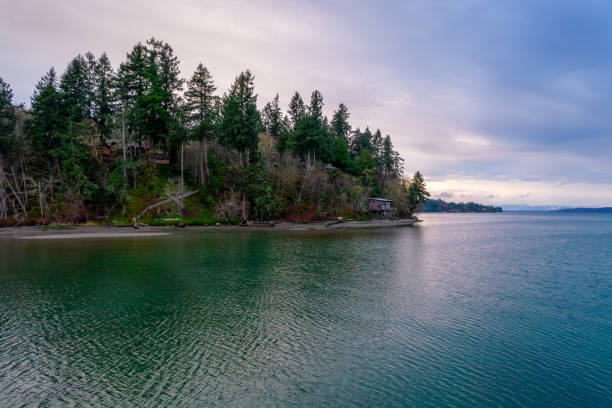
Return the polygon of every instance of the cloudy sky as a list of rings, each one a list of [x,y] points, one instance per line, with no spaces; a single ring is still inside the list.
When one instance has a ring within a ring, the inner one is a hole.
[[[239,71],[249,68],[254,73],[261,106],[278,92],[284,105],[296,90],[306,97],[315,89],[322,91],[328,116],[341,101],[349,107],[353,127],[369,126],[391,136],[406,162],[407,174],[421,169],[434,195],[456,201],[474,200],[490,204],[593,206],[612,205],[612,1],[519,0],[311,1],[158,1],[120,0],[88,1],[0,0],[0,74],[14,89],[16,101],[28,103],[34,84],[52,65],[61,72],[72,57],[88,50],[98,55],[105,50],[116,67],[135,43],[154,36],[171,44],[181,60],[182,74],[188,78],[200,61],[210,68],[220,90],[225,90]]]

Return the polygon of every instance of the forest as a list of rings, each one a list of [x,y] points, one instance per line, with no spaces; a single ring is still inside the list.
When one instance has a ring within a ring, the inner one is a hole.
[[[489,205],[478,204],[473,202],[462,203],[448,202],[441,199],[428,199],[419,205],[418,211],[423,212],[442,212],[465,213],[489,213],[502,212],[502,207],[498,207]]]
[[[429,197],[423,177],[418,171],[411,177],[404,176],[405,163],[393,146],[392,138],[379,130],[352,128],[348,108],[342,103],[334,109],[331,119],[323,114],[324,98],[316,89],[306,100],[296,91],[284,112],[278,95],[259,109],[254,77],[249,70],[239,73],[230,88],[221,94],[216,86],[211,72],[201,63],[187,80],[181,76],[178,58],[168,43],[152,38],[136,44],[116,68],[105,53],[97,57],[88,52],[71,60],[60,76],[52,67],[35,85],[29,107],[14,104],[11,86],[0,77],[0,225],[25,225],[59,223],[82,223],[124,225],[141,222],[157,225],[178,217],[188,225],[203,225],[263,220],[314,221],[342,217],[367,218],[369,197],[385,197],[393,200],[394,217],[409,217]]]

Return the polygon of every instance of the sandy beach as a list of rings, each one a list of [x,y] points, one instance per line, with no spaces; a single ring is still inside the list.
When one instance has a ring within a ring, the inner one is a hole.
[[[136,229],[129,227],[91,226],[28,226],[0,228],[0,239],[89,239],[112,238],[132,238],[162,236],[180,233],[199,232],[250,232],[257,231],[261,232],[284,231],[330,231],[342,229],[384,228],[411,225],[420,221],[417,219],[409,219],[405,220],[382,220],[338,223],[331,226],[329,222],[321,223],[292,223],[286,222],[275,224],[273,228],[265,224],[245,226],[232,225],[214,226],[191,226],[183,228],[172,226],[143,226]]]

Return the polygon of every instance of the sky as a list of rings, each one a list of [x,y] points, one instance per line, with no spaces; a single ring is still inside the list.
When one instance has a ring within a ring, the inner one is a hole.
[[[0,0],[0,76],[13,87],[16,102],[29,103],[34,85],[52,65],[60,72],[76,54],[92,51],[97,56],[106,51],[116,67],[136,43],[153,37],[169,42],[180,59],[182,75],[188,79],[200,61],[211,70],[220,93],[226,90],[239,72],[248,68],[254,73],[260,108],[278,93],[284,107],[296,90],[307,100],[315,88],[323,94],[326,114],[330,117],[339,103],[348,105],[352,128],[369,126],[391,136],[396,148],[405,159],[405,171],[409,175],[420,169],[434,197],[452,201],[474,201],[493,205],[570,206],[612,206],[612,3],[608,1],[467,0],[341,1],[218,1],[92,0],[86,1]]]

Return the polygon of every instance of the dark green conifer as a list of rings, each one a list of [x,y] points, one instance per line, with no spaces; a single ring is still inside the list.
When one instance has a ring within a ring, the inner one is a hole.
[[[3,156],[8,155],[14,144],[14,131],[16,120],[15,110],[12,104],[13,92],[9,85],[0,77],[0,167],[3,163]]]
[[[289,106],[288,113],[291,121],[292,129],[295,130],[298,120],[305,116],[306,112],[305,105],[299,93],[296,91],[290,101]]]
[[[97,124],[100,137],[100,143],[104,144],[106,139],[111,135],[113,114],[115,110],[115,97],[113,90],[114,72],[107,54],[103,53],[96,65],[95,69],[94,94],[95,100],[93,116]]]
[[[267,103],[263,110],[262,115],[262,121],[267,133],[274,137],[278,139],[283,129],[283,116],[282,111],[279,105],[279,97],[278,93],[272,101]]]
[[[200,141],[199,175],[201,184],[204,185],[209,178],[209,173],[207,151],[207,142],[212,140],[218,112],[216,105],[218,97],[214,95],[216,89],[211,75],[207,68],[200,63],[191,78],[187,84],[187,89],[185,93],[186,111],[188,121],[191,131],[192,139]]]

